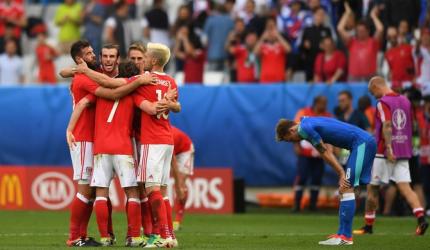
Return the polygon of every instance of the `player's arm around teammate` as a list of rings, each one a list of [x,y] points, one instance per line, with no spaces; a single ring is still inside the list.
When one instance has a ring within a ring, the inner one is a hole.
[[[84,110],[86,108],[91,106],[94,102],[94,96],[90,94],[80,100],[75,106],[69,121],[68,126],[66,130],[66,136],[67,142],[70,148],[76,146],[75,138],[72,132],[73,132],[74,129],[78,121],[81,114]]]
[[[88,67],[84,61],[82,61],[77,67],[77,72],[82,73],[86,75],[91,79],[101,85],[114,86],[120,86],[122,87],[127,84],[127,80],[123,78],[112,78],[106,75],[93,70]],[[142,85],[149,84],[153,84],[156,80],[149,72],[145,72],[147,73],[142,74],[138,77],[133,82],[137,81],[138,84]]]

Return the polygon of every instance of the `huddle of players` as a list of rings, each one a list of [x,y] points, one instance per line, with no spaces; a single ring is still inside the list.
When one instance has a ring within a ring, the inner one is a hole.
[[[74,76],[71,86],[74,108],[67,130],[67,140],[69,144],[74,172],[73,178],[78,182],[78,192],[71,205],[70,232],[67,246],[104,246],[113,245],[116,240],[113,232],[112,219],[112,205],[109,199],[109,187],[114,175],[118,176],[121,185],[127,197],[126,208],[128,226],[127,233],[126,246],[163,247],[174,247],[178,245],[173,229],[172,209],[166,194],[171,165],[174,164],[174,175],[177,182],[177,191],[181,200],[176,204],[182,216],[186,197],[185,178],[192,174],[193,150],[191,141],[186,135],[171,127],[169,120],[169,112],[179,112],[181,108],[177,98],[177,88],[175,80],[162,71],[170,56],[170,49],[163,44],[149,43],[146,48],[138,44],[132,45],[129,50],[129,60],[118,64],[119,54],[118,48],[110,44],[102,49],[101,67],[97,68],[96,57],[89,43],[85,41],[77,41],[71,47],[71,55],[78,67],[63,70],[61,76]],[[87,237],[87,226],[94,206],[101,238],[99,243],[91,237]],[[172,162],[175,140],[179,146],[174,148],[177,155]],[[139,233],[142,225],[144,229],[144,237]],[[136,156],[138,148],[140,155]]]

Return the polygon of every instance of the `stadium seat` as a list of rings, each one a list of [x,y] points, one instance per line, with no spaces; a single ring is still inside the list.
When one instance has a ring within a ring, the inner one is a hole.
[[[70,56],[66,55],[60,55],[55,61],[55,67],[56,71],[57,79],[59,79],[59,82],[67,82],[70,80],[66,80],[60,77],[58,74],[59,73],[61,69],[75,65],[74,61],[72,60]]]
[[[203,82],[204,80],[204,85],[211,86],[216,86],[220,85],[224,83],[224,72],[212,71],[206,71],[205,73],[204,71]]]
[[[37,80],[37,68],[38,70],[36,59],[34,54],[27,54],[23,56],[23,75],[24,73],[26,83],[31,82],[36,82]]]
[[[39,4],[26,4],[25,6],[26,16],[29,17],[33,16],[36,17],[40,17],[42,14],[43,9],[43,5]]]
[[[179,71],[174,74],[174,78],[178,86],[183,86],[184,84],[184,72],[180,71]]]

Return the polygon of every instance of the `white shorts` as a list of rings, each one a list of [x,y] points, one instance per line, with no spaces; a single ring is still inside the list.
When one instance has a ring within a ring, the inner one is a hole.
[[[191,145],[191,149],[189,151],[180,153],[176,155],[176,159],[178,167],[178,171],[183,174],[186,175],[193,175],[194,163],[194,153],[195,155],[194,147],[195,146]]]
[[[138,182],[145,182],[145,187],[158,186],[167,186],[170,175],[171,162],[173,153],[173,145],[161,144],[142,144],[141,147],[141,153],[138,171],[137,176]]]
[[[409,164],[408,160],[399,160],[394,163],[389,162],[386,158],[374,158],[374,161],[372,171],[372,177],[370,183],[371,185],[375,185],[388,184],[391,179],[396,183],[408,182],[407,183],[411,182]]]
[[[76,142],[76,146],[74,146],[70,149],[70,153],[73,167],[73,180],[76,180],[83,184],[89,184],[89,183],[93,169],[93,142]]]
[[[93,174],[91,180],[91,187],[104,187],[108,188],[115,173],[118,177],[122,188],[128,187],[132,187],[137,186],[136,175],[136,171],[133,156],[129,155],[119,155],[99,154],[94,156],[94,167]]]

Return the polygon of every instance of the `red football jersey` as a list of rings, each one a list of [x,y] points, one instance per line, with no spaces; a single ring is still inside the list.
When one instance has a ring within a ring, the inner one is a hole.
[[[348,45],[349,52],[348,71],[349,76],[356,77],[365,77],[372,76],[376,73],[377,67],[377,56],[379,49],[379,41],[371,37],[367,39],[362,41],[355,38],[351,39]]]
[[[7,19],[17,20],[21,18],[25,15],[25,10],[23,4],[18,2],[19,1],[12,1],[11,4],[6,4],[6,2],[2,1],[0,1],[0,36],[4,36],[5,35]],[[21,33],[21,29],[20,27],[15,25],[13,29],[13,35],[16,37],[20,37]]]
[[[174,141],[174,154],[176,155],[185,152],[189,151],[191,148],[192,142],[188,135],[184,132],[177,128],[173,126],[172,127],[172,133]]]
[[[408,81],[412,81],[414,77],[414,70],[413,51],[413,47],[408,44],[404,44],[391,48],[385,52],[385,56],[390,68],[392,85],[395,87],[403,87],[401,82]]]
[[[260,58],[261,62],[260,83],[275,83],[284,82],[285,80],[286,51],[285,50],[280,43],[271,44],[269,43],[265,43],[261,45],[260,52],[261,53]]]
[[[121,98],[120,100],[114,101],[102,98],[97,98],[95,115],[94,148],[94,155],[99,154],[126,155],[133,155],[133,148],[131,140],[132,132],[132,125],[134,110],[133,96],[131,95]],[[128,83],[129,83],[135,79],[134,77],[127,79]]]
[[[75,127],[72,132],[75,137],[75,141],[86,141],[93,142],[94,133],[95,107],[89,107],[84,110],[79,118]],[[83,98],[89,94],[94,94],[99,85],[83,74],[75,74],[71,84],[70,89],[73,101],[73,107]]]
[[[246,47],[242,45],[239,45],[234,48],[234,52],[233,54],[236,60],[237,76],[237,81],[240,83],[249,83],[256,82],[255,71],[255,64],[253,60],[251,60],[251,58],[250,53]]]
[[[57,81],[55,73],[55,69],[54,60],[55,52],[51,47],[44,44],[41,44],[36,47],[36,55],[38,60],[39,66],[39,81],[43,83],[49,83],[53,84],[57,82]]]
[[[167,144],[172,145],[174,144],[172,135],[170,122],[168,118],[169,114],[168,111],[164,113],[156,115],[150,115],[145,112],[141,112],[141,131],[140,140],[141,144]],[[164,97],[170,86],[173,90],[178,88],[174,79],[168,75],[164,73],[152,72],[157,78],[157,85],[148,85],[139,87],[135,92],[134,97],[134,102],[138,107],[145,100],[152,102],[160,101]]]

